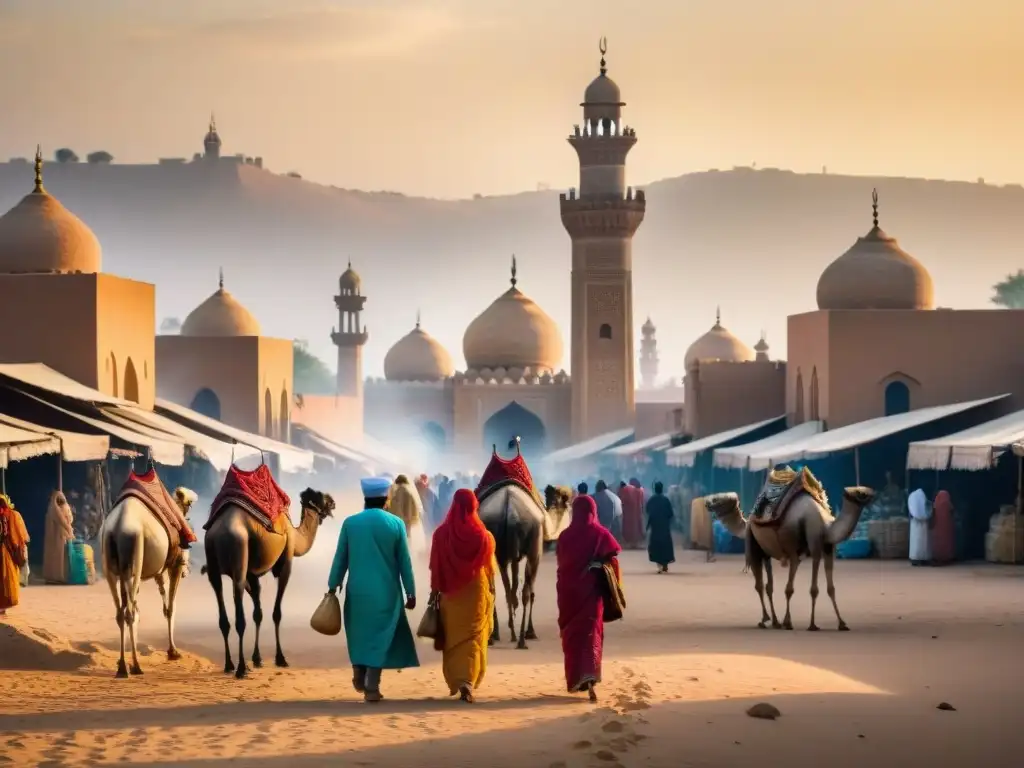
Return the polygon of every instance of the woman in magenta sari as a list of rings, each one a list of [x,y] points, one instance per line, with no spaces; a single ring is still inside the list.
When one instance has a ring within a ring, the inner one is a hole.
[[[590,496],[578,496],[573,500],[571,524],[557,539],[557,570],[556,585],[559,627],[563,651],[567,690],[571,693],[587,691],[592,702],[597,700],[595,686],[600,682],[603,650],[603,598],[598,574],[591,566],[610,562],[621,580],[617,556],[621,549],[611,532],[598,522],[596,504]]]

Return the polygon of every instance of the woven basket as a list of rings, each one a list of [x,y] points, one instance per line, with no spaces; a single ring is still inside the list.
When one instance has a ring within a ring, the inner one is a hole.
[[[872,542],[876,556],[881,559],[906,559],[909,555],[909,537],[910,523],[908,518],[897,517],[883,520],[873,520],[868,523],[868,537]]]
[[[985,538],[985,557],[988,562],[1017,564],[1024,563],[1024,518],[1013,513],[1008,514],[1002,513],[990,517],[990,526]]]

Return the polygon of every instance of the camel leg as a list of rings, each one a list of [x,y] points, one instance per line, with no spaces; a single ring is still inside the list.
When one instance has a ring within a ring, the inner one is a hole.
[[[522,613],[520,627],[519,641],[517,645],[517,649],[527,649],[527,622],[529,610],[529,604],[531,597],[528,573],[526,577],[522,590]]]
[[[125,619],[124,608],[120,592],[120,584],[113,568],[108,565],[105,569],[108,583],[114,601],[116,612],[116,621],[119,628],[120,640],[120,654],[116,674],[116,678],[125,678],[129,677],[125,657]]]
[[[495,600],[493,612],[492,632],[488,641],[488,645],[491,646],[500,641],[498,619],[497,604]]]
[[[225,662],[224,673],[231,673],[236,670],[232,660],[229,642],[229,635],[231,627],[227,612],[224,598],[222,577],[217,569],[208,565],[207,575],[214,592],[218,604],[219,624],[224,644],[225,656]]]
[[[819,629],[815,622],[815,615],[816,601],[819,594],[818,579],[819,569],[821,562],[821,558],[820,554],[816,553],[812,557],[812,568],[810,592],[811,602],[811,607],[810,622],[808,627],[808,631],[818,631]]]
[[[165,572],[158,573],[154,578],[163,602],[163,615],[167,621],[168,633],[168,647],[167,654],[168,660],[174,661],[181,658],[180,652],[176,649],[174,641],[174,602],[177,588],[181,573],[175,570],[169,573],[169,579],[165,578]],[[167,583],[168,579],[170,583],[170,588],[168,592]]]
[[[121,585],[122,597],[124,608],[124,619],[127,624],[132,657],[132,664],[128,671],[133,675],[142,675],[143,671],[139,663],[138,654],[136,632],[139,618],[137,600],[137,592],[126,579],[122,579]]]
[[[508,624],[511,636],[510,640],[516,642],[514,622],[515,603],[517,603],[518,597],[510,579],[509,572],[510,567],[514,568],[516,573],[516,582],[518,581],[517,570],[519,564],[511,564],[507,563],[501,567],[501,575],[508,613]]]
[[[824,553],[824,566],[827,588],[827,593],[832,603],[838,622],[838,631],[849,631],[849,627],[842,618],[839,611],[835,595],[834,576],[833,572],[835,552],[833,547],[828,547]]]
[[[244,605],[245,581],[232,578],[232,592],[235,610],[235,628],[238,639],[238,662],[235,674],[236,679],[244,679],[247,675],[249,670],[245,661],[244,650],[244,634],[246,626],[246,620],[244,612]]]
[[[754,588],[759,598],[762,610],[762,617],[757,626],[761,629],[767,629],[767,623],[770,619],[765,601],[764,570],[764,558],[762,553],[758,550],[752,548],[750,552],[749,565],[754,578]]]
[[[515,621],[516,613],[521,606],[525,612],[525,605],[520,606],[519,599],[519,589],[520,563],[518,560],[511,564],[511,571],[510,576],[511,580],[510,593],[512,599],[510,603],[509,619],[510,641],[516,642]],[[525,646],[525,638],[521,638],[522,632],[520,630],[520,637],[517,645],[521,644]]]
[[[794,584],[797,571],[799,567],[799,556],[793,553],[789,560],[789,573],[787,583],[785,590],[786,602],[786,612],[783,621],[783,628],[789,631],[793,629],[791,614],[791,601],[794,591]]]
[[[290,578],[292,566],[291,560],[285,560],[281,565],[277,574],[277,591],[272,616],[274,624],[276,645],[275,666],[284,668],[289,666],[281,648],[280,631],[280,626],[282,618],[282,607],[283,597]]]
[[[528,558],[526,568],[526,584],[524,588],[524,615],[526,611],[526,594],[528,589],[529,597],[529,616],[527,628],[525,636],[527,640],[537,640],[539,639],[535,631],[532,619],[532,615],[535,599],[534,587],[540,563],[539,558]]]
[[[782,625],[777,616],[773,600],[774,585],[773,574],[773,568],[771,558],[764,557],[764,565],[766,576],[766,592],[771,615],[772,629],[781,629]]]
[[[247,575],[247,590],[253,602],[254,640],[254,648],[252,656],[252,663],[254,668],[262,668],[263,664],[261,654],[259,648],[259,640],[260,628],[263,616],[260,597],[261,593],[260,578],[253,574]]]

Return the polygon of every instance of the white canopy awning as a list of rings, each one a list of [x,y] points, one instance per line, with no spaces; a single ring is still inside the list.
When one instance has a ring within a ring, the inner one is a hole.
[[[55,437],[23,429],[5,424],[0,424],[0,467],[6,468],[10,461],[17,461],[47,454],[54,454],[60,452],[60,441]]]
[[[220,436],[278,456],[280,463],[280,471],[287,473],[304,473],[313,471],[314,459],[313,452],[295,447],[279,441],[232,427],[224,423],[206,416],[186,407],[158,398],[156,402],[156,409],[160,413],[187,426],[209,431]]]
[[[89,461],[99,461],[106,458],[110,449],[108,435],[95,435],[55,429],[41,425],[37,425],[9,415],[0,413],[0,424],[6,425],[38,435],[58,439],[63,460],[68,462]],[[20,458],[32,458],[29,454]],[[10,460],[19,460],[12,455]]]
[[[97,390],[82,384],[41,363],[29,363],[11,364],[0,364],[0,376],[8,378],[26,385],[84,402],[95,403],[129,405],[128,401],[107,395]]]
[[[293,426],[293,430],[300,430],[303,439],[307,441],[313,450],[369,470],[377,469],[381,462],[359,453],[328,438],[305,426]]]
[[[916,409],[907,412],[868,420],[825,432],[795,438],[786,444],[777,446],[768,451],[763,451],[749,457],[749,469],[754,470],[766,469],[783,462],[821,458],[840,451],[850,450],[909,429],[1003,399],[1009,395],[998,396],[960,403]]]
[[[809,421],[789,429],[754,442],[725,448],[715,449],[713,458],[715,466],[726,468],[747,469],[751,456],[757,454],[765,452],[771,453],[774,449],[800,438],[816,434],[822,431],[824,424],[820,421]]]
[[[709,450],[773,424],[785,420],[785,415],[736,428],[704,437],[670,449],[665,452],[666,461],[668,465],[690,467],[694,465],[697,454],[703,451]]]
[[[606,455],[622,458],[635,456],[648,451],[661,451],[670,447],[672,438],[678,433],[674,432],[660,434],[640,441],[635,441],[607,449],[603,453]]]
[[[907,469],[936,470],[953,469],[979,471],[993,467],[1001,454],[1010,448],[1013,444],[1024,440],[1024,409],[950,435],[934,439],[910,443],[907,459]]]
[[[585,459],[631,438],[635,433],[634,428],[624,428],[599,435],[563,448],[556,450],[544,457],[543,461],[547,463],[566,463]]]
[[[137,407],[123,406],[107,406],[102,409],[106,417],[123,426],[153,437],[179,440],[206,458],[215,469],[222,472],[227,470],[233,462],[260,455],[259,450],[250,446],[223,441],[192,429],[160,414]]]

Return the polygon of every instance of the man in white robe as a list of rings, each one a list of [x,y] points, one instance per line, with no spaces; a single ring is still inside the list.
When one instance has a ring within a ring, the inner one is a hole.
[[[932,511],[923,490],[919,488],[910,494],[908,501],[910,516],[909,556],[912,565],[917,566],[930,564],[932,558],[930,540],[930,522]]]

